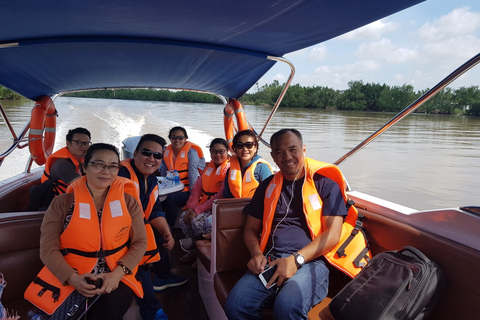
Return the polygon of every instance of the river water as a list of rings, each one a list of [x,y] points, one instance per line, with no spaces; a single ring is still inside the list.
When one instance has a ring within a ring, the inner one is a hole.
[[[419,210],[480,204],[479,194],[480,180],[480,118],[457,116],[414,114],[408,116],[363,149],[340,165],[352,189]],[[183,125],[187,130],[189,139],[203,147],[208,161],[207,143],[214,137],[223,137],[223,105],[140,101],[89,99],[60,97],[55,101],[58,110],[56,150],[64,146],[67,129],[82,126],[91,130],[93,142],[109,142],[121,148],[123,139],[147,133],[156,133],[166,138],[171,127],[175,125]],[[273,132],[286,127],[297,128],[303,135],[308,157],[327,162],[336,161],[390,119],[395,114],[383,113],[351,112],[280,108],[262,136],[268,140]],[[33,103],[2,102],[12,125],[18,133],[29,119]],[[24,170],[28,153],[27,148],[12,153],[0,168],[0,180],[10,177]],[[245,108],[247,119],[259,133],[271,111],[271,107],[256,107],[246,105]],[[0,150],[4,151],[11,144],[12,138],[4,123],[0,119]],[[273,165],[267,146],[260,145],[259,153]]]

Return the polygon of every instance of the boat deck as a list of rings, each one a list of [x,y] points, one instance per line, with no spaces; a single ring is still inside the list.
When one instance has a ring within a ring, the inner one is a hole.
[[[169,288],[161,292],[156,294],[161,302],[165,312],[168,316],[169,320],[183,320],[187,319],[192,320],[209,320],[198,290],[198,279],[196,270],[192,270],[191,265],[178,263],[180,259],[185,253],[180,247],[178,240],[184,238],[182,231],[179,229],[174,229],[173,233],[175,240],[175,247],[170,253],[170,259],[172,272],[176,274],[187,276],[189,280],[184,285],[177,287]]]

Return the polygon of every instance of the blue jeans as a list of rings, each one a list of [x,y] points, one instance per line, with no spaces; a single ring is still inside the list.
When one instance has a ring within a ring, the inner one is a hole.
[[[229,294],[224,308],[228,319],[263,319],[263,310],[268,307],[273,307],[274,319],[307,319],[309,311],[326,297],[328,291],[329,277],[329,271],[323,260],[318,259],[307,263],[297,271],[293,277],[289,279],[279,288],[275,286],[269,289],[265,288],[258,276],[248,271],[237,283]],[[284,258],[291,254],[282,254]]]

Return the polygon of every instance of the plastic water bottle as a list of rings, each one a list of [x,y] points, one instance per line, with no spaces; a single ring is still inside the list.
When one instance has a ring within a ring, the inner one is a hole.
[[[167,173],[166,178],[166,186],[169,187],[173,186],[174,184],[174,182],[173,171],[169,170]]]
[[[178,171],[176,170],[175,169],[173,173],[173,177],[174,185],[176,186],[180,184],[180,180]]]

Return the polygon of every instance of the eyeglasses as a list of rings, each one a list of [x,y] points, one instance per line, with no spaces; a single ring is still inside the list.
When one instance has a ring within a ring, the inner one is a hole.
[[[241,142],[237,142],[235,146],[237,150],[243,149],[245,147],[250,150],[251,149],[252,149],[255,144],[254,142],[249,142],[243,143]]]
[[[210,150],[211,155],[223,155],[225,154],[227,150],[225,149],[221,149],[217,150],[211,149],[213,150]]]
[[[150,157],[152,154],[154,158],[158,160],[162,159],[163,155],[163,154],[159,152],[155,152],[148,149],[141,149],[141,153],[143,156]]]
[[[173,140],[181,140],[185,139],[185,136],[171,136],[170,139]]]
[[[113,172],[114,172],[118,171],[120,166],[118,165],[106,165],[102,163],[93,161],[90,161],[88,164],[94,167],[95,169],[100,170],[108,169],[108,171]]]
[[[93,143],[89,141],[88,141],[72,140],[71,141],[75,142],[78,147],[83,147],[81,146],[87,147],[91,145]]]

